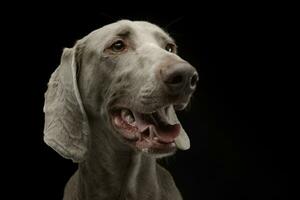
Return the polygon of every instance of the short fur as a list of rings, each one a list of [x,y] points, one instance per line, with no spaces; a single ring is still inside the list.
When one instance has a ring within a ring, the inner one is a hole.
[[[167,34],[158,27],[147,22],[135,22],[124,20],[105,26],[91,33],[77,42],[73,48],[64,50],[59,66],[52,75],[48,84],[48,89],[45,95],[45,104],[44,108],[45,118],[44,141],[62,156],[75,162],[79,163],[79,168],[66,185],[63,200],[135,199],[140,200],[178,200],[182,198],[170,174],[156,162],[156,157],[150,156],[127,145],[112,125],[109,114],[111,108],[117,105],[134,107],[140,111],[147,112],[172,101],[162,91],[162,86],[156,76],[158,69],[176,62],[186,62],[174,53],[167,52],[162,46],[167,42],[174,42]],[[123,54],[115,54],[107,49],[115,37],[122,37],[128,44],[129,48]],[[189,148],[189,139],[182,128],[177,144]],[[173,108],[169,112],[171,120],[179,123]],[[186,101],[187,103],[191,95],[188,95]]]

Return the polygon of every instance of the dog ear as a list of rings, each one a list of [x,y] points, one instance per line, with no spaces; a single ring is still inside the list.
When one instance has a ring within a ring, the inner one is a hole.
[[[175,143],[177,147],[178,148],[182,150],[186,150],[190,148],[190,142],[189,138],[187,134],[183,128],[179,120],[178,119],[174,109],[172,105],[171,108],[169,110],[169,114],[171,122],[175,123],[179,123],[181,126],[181,128],[179,136],[175,139]]]
[[[44,109],[45,115],[44,138],[45,143],[51,147],[62,156],[67,159],[71,159],[75,162],[79,162],[83,161],[87,152],[87,145],[89,132],[89,128],[87,118],[80,95],[77,82],[77,76],[78,66],[76,63],[76,46],[72,49],[64,49],[61,59],[61,62],[59,66],[51,76],[45,96],[45,100]]]

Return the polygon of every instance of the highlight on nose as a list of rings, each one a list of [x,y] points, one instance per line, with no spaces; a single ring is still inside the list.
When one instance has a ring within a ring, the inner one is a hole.
[[[176,63],[162,69],[161,70],[161,77],[163,82],[166,87],[168,93],[172,95],[178,95],[182,93],[191,93],[195,90],[197,82],[198,82],[198,75],[194,67],[187,63]]]

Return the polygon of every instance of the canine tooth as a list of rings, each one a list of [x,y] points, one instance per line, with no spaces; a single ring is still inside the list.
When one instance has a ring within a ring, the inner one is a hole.
[[[119,119],[118,118],[114,118],[114,123],[119,126],[121,125],[121,123]]]
[[[144,148],[143,147],[142,152],[148,153],[148,148]]]
[[[153,126],[148,127],[150,128],[150,138],[152,138],[157,137],[154,135],[157,135],[157,131],[156,130]]]
[[[158,141],[158,137],[154,137],[153,139],[157,141]]]
[[[144,138],[145,140],[146,141],[151,144],[152,144],[152,140],[148,138]]]
[[[135,121],[133,117],[130,115],[129,114],[126,118],[126,121],[130,124],[134,122]]]
[[[123,120],[124,120],[128,123],[130,124],[134,122],[135,120],[132,114],[129,110],[125,109],[124,108],[121,112],[121,116]]]

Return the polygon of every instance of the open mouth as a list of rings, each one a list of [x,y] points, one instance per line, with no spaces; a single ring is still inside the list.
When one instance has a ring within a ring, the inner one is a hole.
[[[151,113],[143,113],[132,110],[127,108],[123,108],[115,110],[112,115],[112,121],[114,125],[125,139],[139,150],[150,153],[170,153],[175,152],[176,148],[175,142],[175,138],[180,134],[181,127],[179,123],[173,123],[169,113],[170,106],[169,106],[158,109]]]

